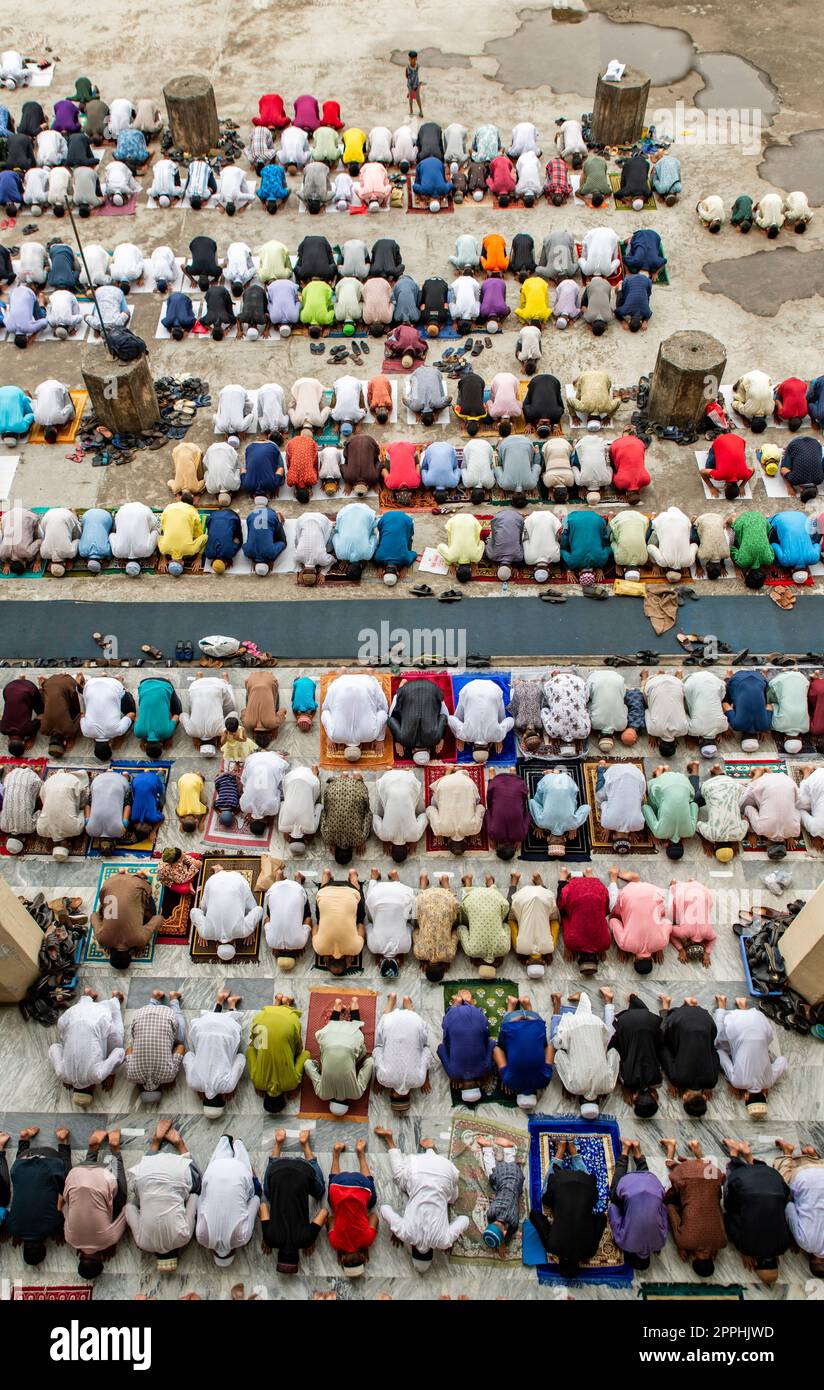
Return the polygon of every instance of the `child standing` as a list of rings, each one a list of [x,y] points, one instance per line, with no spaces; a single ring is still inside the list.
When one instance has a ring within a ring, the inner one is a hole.
[[[418,64],[418,52],[411,49],[408,53],[408,63],[406,67],[406,77],[409,111],[410,117],[413,113],[413,102],[417,102],[418,112],[422,118],[423,114],[420,93],[421,89],[420,76],[420,70]]]

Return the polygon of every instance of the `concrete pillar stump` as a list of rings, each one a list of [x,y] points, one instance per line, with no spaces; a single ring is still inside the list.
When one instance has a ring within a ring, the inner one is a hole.
[[[115,433],[138,433],[154,428],[161,417],[148,358],[145,354],[134,361],[125,363],[112,359],[104,348],[90,349],[83,358],[81,371],[98,422]]]
[[[181,148],[189,154],[204,155],[217,147],[220,137],[220,131],[214,89],[206,76],[188,75],[174,79],[164,87],[163,92],[174,146]]]
[[[699,331],[690,330],[677,333],[661,342],[650,386],[648,416],[651,422],[662,425],[675,425],[682,427],[701,424],[705,420],[706,407],[717,396],[726,366],[726,349],[716,338]]]
[[[636,68],[627,66],[620,81],[608,81],[602,75],[598,75],[592,117],[592,139],[595,144],[606,146],[628,146],[640,139],[645,120],[646,108],[650,86],[650,77]]]

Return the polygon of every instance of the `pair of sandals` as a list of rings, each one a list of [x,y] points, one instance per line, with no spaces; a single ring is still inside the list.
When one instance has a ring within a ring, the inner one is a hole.
[[[194,657],[194,650],[193,643],[189,641],[178,641],[175,647],[175,659],[180,663],[189,663],[193,661]]]
[[[431,587],[427,583],[423,583],[412,586],[410,592],[417,597],[428,598],[437,597],[437,600],[443,602],[456,602],[462,600],[463,596],[462,592],[454,588],[448,589],[436,595]]]

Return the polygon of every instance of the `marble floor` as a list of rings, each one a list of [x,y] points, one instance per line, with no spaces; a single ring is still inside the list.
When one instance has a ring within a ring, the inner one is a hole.
[[[94,1298],[128,1299],[140,1292],[167,1299],[193,1289],[206,1298],[227,1298],[237,1281],[269,1298],[301,1299],[330,1290],[347,1299],[373,1299],[383,1290],[394,1298],[423,1299],[466,1293],[472,1298],[555,1299],[559,1291],[539,1286],[534,1272],[516,1265],[466,1265],[438,1254],[427,1277],[416,1276],[406,1253],[392,1247],[383,1229],[373,1248],[364,1280],[339,1279],[335,1255],[324,1238],[293,1280],[278,1276],[256,1239],[222,1272],[194,1242],[182,1256],[175,1276],[158,1276],[152,1260],[125,1238],[95,1286]],[[73,1111],[46,1058],[56,1030],[25,1022],[14,1007],[0,1011],[0,1126],[15,1136],[26,1124],[37,1123],[46,1141],[61,1123],[70,1127],[74,1152],[79,1158],[89,1132],[100,1126],[123,1126],[126,1168],[141,1156],[158,1116],[172,1116],[202,1168],[206,1165],[223,1127],[245,1143],[261,1176],[276,1126],[283,1124],[293,1146],[302,1125],[293,1099],[282,1117],[267,1116],[246,1078],[227,1107],[225,1126],[208,1121],[181,1074],[158,1108],[142,1106],[121,1074],[109,1093],[97,1092],[91,1113]],[[791,1065],[771,1095],[769,1115],[762,1124],[748,1123],[741,1102],[719,1083],[704,1123],[688,1120],[681,1106],[661,1091],[661,1109],[653,1121],[639,1122],[616,1092],[605,1107],[620,1123],[622,1134],[639,1136],[655,1172],[665,1173],[659,1137],[700,1138],[706,1154],[723,1156],[722,1136],[748,1138],[758,1158],[773,1155],[775,1136],[815,1143],[824,1153],[824,1046],[780,1029],[777,1040]],[[192,962],[187,947],[156,946],[152,964],[133,966],[126,978],[105,966],[83,965],[80,980],[104,996],[116,986],[126,989],[125,1023],[154,988],[182,988],[184,1014],[191,1020],[225,982],[241,992],[244,1020],[286,983],[264,941],[258,964],[200,965]],[[662,991],[679,999],[692,992],[708,1007],[718,991],[732,997],[744,992],[738,941],[724,921],[709,970],[679,963],[672,949],[644,982],[612,951],[588,989],[596,1002],[598,984],[612,985],[620,1008],[631,988],[653,1004]],[[737,903],[764,889],[759,880],[770,864],[762,854],[740,855],[723,869],[692,841],[676,870],[662,853],[622,861],[659,885],[693,873]],[[101,861],[90,858],[59,864],[44,856],[20,860],[3,857],[0,872],[19,893],[43,889],[48,899],[64,892],[81,895],[85,911],[93,906]],[[393,1122],[386,1097],[371,1095],[368,1127],[347,1120],[307,1122],[322,1169],[328,1174],[333,1142],[369,1135],[369,1157],[382,1199],[392,1199],[392,1186],[385,1151],[371,1127]],[[426,1136],[446,1153],[453,1123],[460,1123],[460,1110],[452,1109],[444,1072],[436,1062],[429,1096],[415,1096],[410,1113],[393,1124],[400,1148],[410,1151]],[[807,1259],[794,1255],[782,1258],[779,1282],[768,1294],[729,1249],[718,1259],[715,1281],[744,1283],[747,1298],[800,1299],[810,1296]],[[46,1262],[35,1271],[26,1270],[19,1251],[7,1243],[0,1247],[0,1279],[33,1283],[80,1283],[72,1250],[50,1244]],[[462,872],[491,873],[505,892],[511,868],[487,853],[456,861],[451,857],[419,853],[399,868],[402,881],[416,885],[421,867],[451,872],[457,886]],[[395,984],[399,997],[408,993],[427,1023],[433,1049],[441,1037],[442,989],[428,983],[410,957]],[[191,743],[181,732],[174,746],[167,817],[157,847],[184,842],[173,813],[177,776],[197,768],[209,781],[217,767],[194,755]],[[528,982],[534,1006],[547,1015],[552,991],[573,992],[582,978],[559,952],[544,980]],[[821,879],[821,859],[809,852],[784,859],[793,881],[782,901],[811,894]],[[298,762],[315,763],[319,756],[318,730],[302,735],[289,715],[275,746]],[[306,952],[287,982],[300,1007],[306,1007],[310,985],[329,983]],[[670,1242],[644,1277],[655,1282],[693,1280]],[[379,1012],[388,990],[368,952],[364,952],[364,973],[352,982],[377,990]],[[484,1105],[479,1113],[488,1123],[527,1128],[521,1111]],[[573,1298],[637,1298],[638,1275],[632,1288],[575,1287]],[[300,864],[311,890],[328,858],[319,840]],[[374,838],[356,867],[364,878],[375,863],[385,872],[390,866]],[[545,1113],[570,1112],[555,1079],[540,1103]],[[510,954],[500,973],[526,987],[523,965]],[[184,694],[193,668],[163,670]],[[556,866],[515,863],[525,877],[539,867],[554,887]],[[649,775],[658,760],[643,738],[636,747]],[[90,746],[81,740],[69,761],[90,766]],[[276,668],[286,700],[296,670]],[[447,978],[473,973],[460,953]],[[147,670],[125,670],[126,686],[134,689]],[[592,867],[604,877],[611,858],[595,853]],[[127,739],[118,756],[139,757],[138,743]],[[243,670],[231,670],[230,679],[242,699]],[[690,755],[681,749],[672,763],[680,768]],[[48,754],[41,738],[30,756]],[[627,686],[636,683],[637,671],[626,670]],[[285,848],[275,832],[272,853]]]

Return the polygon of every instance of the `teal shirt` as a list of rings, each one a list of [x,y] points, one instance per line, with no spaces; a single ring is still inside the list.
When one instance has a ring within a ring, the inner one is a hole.
[[[307,676],[300,676],[294,680],[292,690],[292,710],[295,715],[312,714],[317,710],[316,687],[315,682]]]
[[[133,732],[138,739],[153,742],[163,743],[174,735],[176,726],[171,717],[170,708],[174,688],[168,680],[156,678],[148,678],[141,682],[138,689],[138,715]]]

